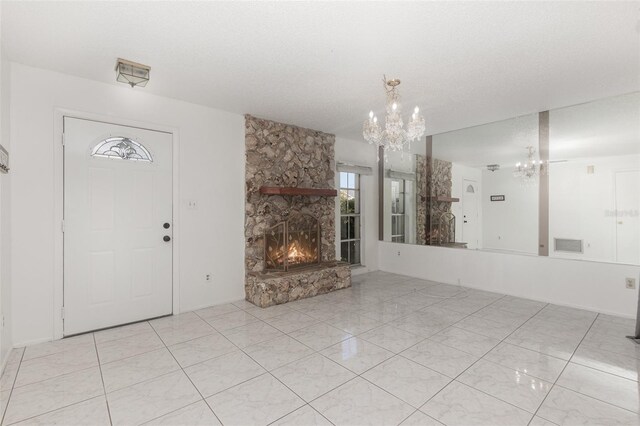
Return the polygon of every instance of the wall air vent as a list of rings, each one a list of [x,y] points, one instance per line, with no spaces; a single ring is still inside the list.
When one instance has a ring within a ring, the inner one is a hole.
[[[554,251],[559,252],[579,253],[583,253],[583,240],[570,239],[558,238],[554,238]]]

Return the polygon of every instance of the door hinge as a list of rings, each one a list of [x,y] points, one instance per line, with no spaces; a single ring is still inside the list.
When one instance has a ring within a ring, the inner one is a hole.
[[[62,146],[65,146],[65,134],[63,131],[61,139]]]
[[[65,309],[63,306],[61,309],[61,318],[64,319],[65,319]]]
[[[61,232],[64,233],[65,231],[65,225],[64,218],[61,222]]]

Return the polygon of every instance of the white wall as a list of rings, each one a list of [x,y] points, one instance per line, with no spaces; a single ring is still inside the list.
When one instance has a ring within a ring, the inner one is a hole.
[[[550,255],[556,257],[594,260],[612,262],[616,262],[616,216],[610,213],[616,210],[615,171],[640,170],[640,156],[636,155],[572,159],[563,163],[554,163],[550,164],[549,183],[549,229]],[[580,254],[557,252],[553,250],[553,238],[565,238],[583,240],[584,253]],[[594,166],[594,173],[590,174],[586,171],[588,166]]]
[[[373,168],[373,176],[361,176],[361,213],[363,245],[361,254],[363,266],[352,268],[352,275],[378,270],[378,190],[377,153],[375,148],[364,141],[357,141],[336,137],[335,150],[335,156],[336,162],[369,167]],[[336,257],[340,257],[340,223],[339,200],[337,196],[336,203]],[[338,175],[336,173],[336,187],[339,187]]]
[[[462,285],[547,302],[628,317],[635,317],[637,304],[637,290],[629,290],[625,288],[624,277],[640,277],[640,267],[607,263],[589,262],[533,256],[426,246],[407,245],[379,242],[379,270],[457,285],[459,280]]]
[[[0,328],[0,366],[4,366],[8,353],[12,346],[11,325],[11,308],[10,304],[11,298],[10,263],[11,259],[10,252],[11,233],[10,212],[10,184],[11,174],[0,174]],[[0,143],[11,153],[9,136],[10,132],[9,113],[10,91],[10,64],[6,59],[4,50],[0,48]],[[2,6],[0,2],[0,16],[2,11]]]
[[[456,236],[456,242],[467,242],[463,235],[463,216],[464,194],[466,190],[463,180],[474,180],[477,184],[477,190],[476,197],[478,214],[477,223],[477,236],[478,244],[477,248],[483,248],[482,225],[483,221],[482,202],[484,196],[482,180],[482,173],[481,169],[474,168],[455,163],[452,163],[452,187],[451,196],[454,198],[459,198],[459,202],[452,203],[452,212],[455,216]]]
[[[494,172],[487,170],[482,170],[482,187],[483,237],[483,248],[488,249],[533,254],[538,255],[538,241],[539,189],[538,185],[523,185],[520,180],[513,177],[513,172],[510,168],[506,167]],[[490,195],[505,195],[505,201],[490,201]]]
[[[132,89],[122,84],[106,84],[12,63],[11,70],[11,169],[12,265],[11,275],[12,287],[13,335],[15,346],[52,339],[54,335],[54,282],[55,270],[54,247],[61,225],[55,222],[56,197],[62,196],[54,193],[55,170],[62,166],[54,162],[54,150],[60,149],[60,135],[54,135],[56,107],[153,125],[168,126],[177,129],[179,139],[178,168],[180,206],[175,207],[179,220],[174,229],[175,253],[179,254],[180,312],[244,298],[244,118],[240,115],[152,95],[139,88]],[[185,205],[188,199],[197,201],[197,210],[188,210]],[[204,279],[206,273],[213,273],[213,283],[206,283]]]

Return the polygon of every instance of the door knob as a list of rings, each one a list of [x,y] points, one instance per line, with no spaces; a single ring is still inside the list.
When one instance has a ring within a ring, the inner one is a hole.
[[[163,238],[163,239],[165,242],[169,242],[171,240],[170,236],[166,235]]]
[[[170,226],[171,225],[167,222],[163,224],[163,228],[166,229],[168,229]]]

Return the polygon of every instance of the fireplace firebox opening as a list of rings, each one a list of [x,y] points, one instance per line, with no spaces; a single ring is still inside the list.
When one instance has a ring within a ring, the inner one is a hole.
[[[264,235],[264,266],[265,272],[274,271],[287,271],[313,265],[319,264],[321,259],[320,252],[320,228],[319,221],[311,215],[305,214],[298,214],[267,229]]]

